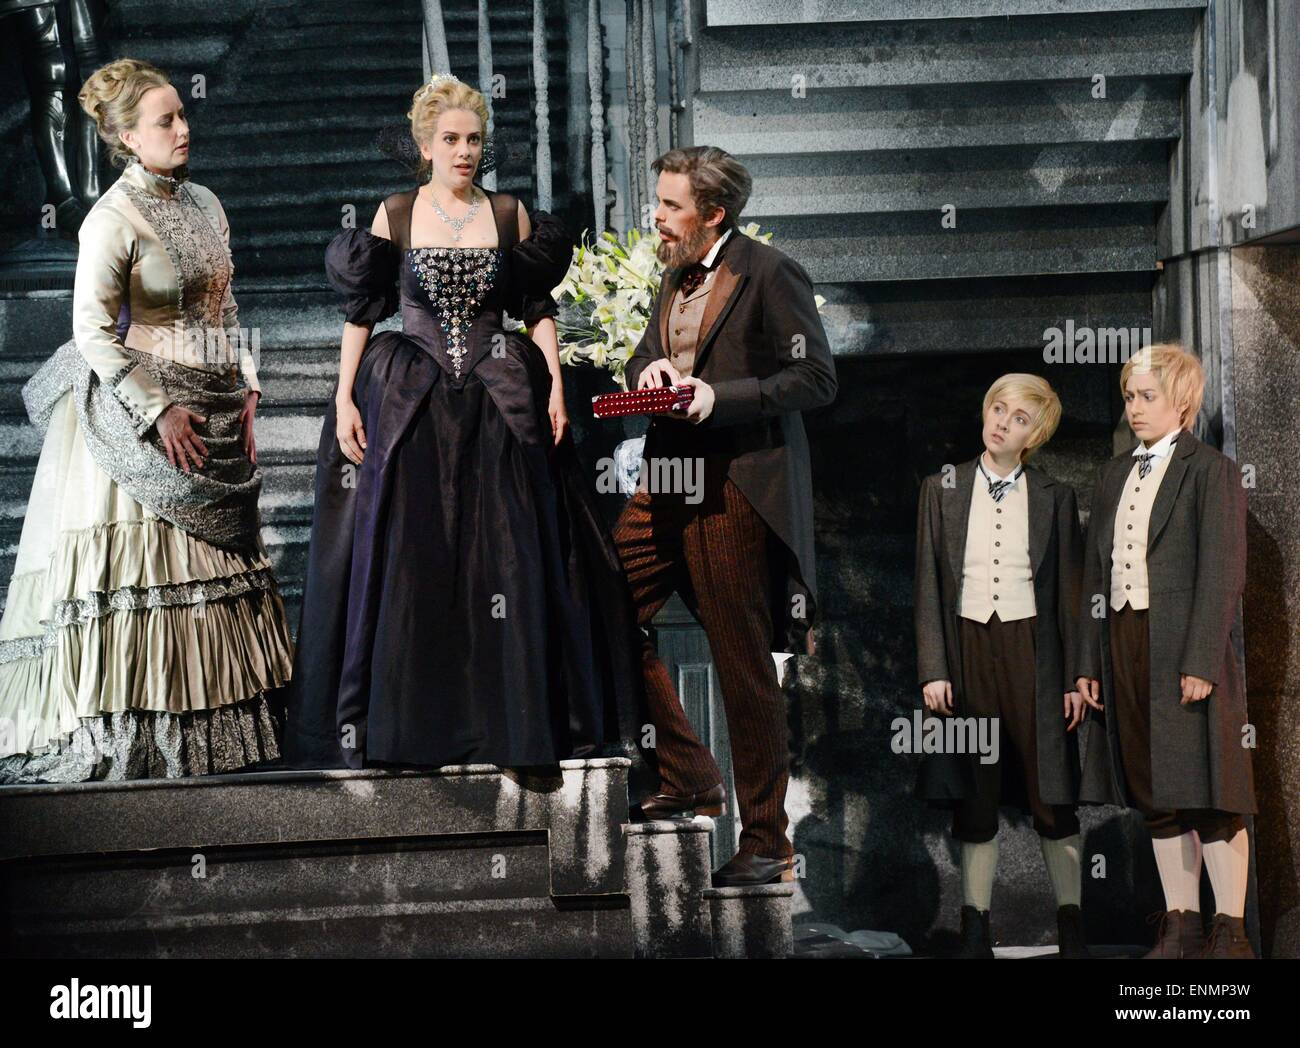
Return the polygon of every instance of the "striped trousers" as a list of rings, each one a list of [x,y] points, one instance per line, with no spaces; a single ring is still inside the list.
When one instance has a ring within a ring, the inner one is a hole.
[[[737,805],[743,826],[738,850],[772,858],[793,855],[784,803],[789,774],[787,713],[771,652],[769,543],[777,541],[752,505],[728,478],[720,484],[706,482],[702,500],[692,505],[681,494],[638,491],[625,507],[613,535],[636,604],[638,623],[645,628],[676,590],[706,632],[719,681],[731,744]],[[693,731],[669,675],[650,639],[643,640],[643,670],[663,792],[680,797],[704,790],[723,781],[717,762]],[[722,473],[711,462],[706,477]]]

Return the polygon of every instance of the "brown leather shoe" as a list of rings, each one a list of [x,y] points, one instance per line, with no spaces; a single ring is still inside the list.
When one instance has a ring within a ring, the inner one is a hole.
[[[771,858],[740,852],[712,874],[712,886],[716,888],[727,887],[740,887],[771,884],[794,880],[793,857]]]
[[[1203,959],[1258,959],[1244,928],[1244,918],[1235,918],[1215,913],[1210,934],[1203,949],[1193,956]]]
[[[682,797],[664,793],[655,794],[645,799],[639,806],[644,817],[649,820],[680,818],[690,813],[714,817],[725,814],[725,790],[720,783],[708,789]]]
[[[1199,911],[1175,911],[1152,914],[1147,923],[1153,923],[1159,917],[1160,922],[1154,947],[1142,959],[1186,959],[1194,957],[1204,948],[1205,942],[1202,919]]]

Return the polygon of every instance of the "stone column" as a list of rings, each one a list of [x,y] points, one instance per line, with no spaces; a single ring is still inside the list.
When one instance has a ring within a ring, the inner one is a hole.
[[[1300,863],[1300,720],[1300,642],[1297,637],[1294,595],[1300,592],[1300,534],[1294,524],[1300,516],[1300,433],[1295,416],[1300,394],[1300,246],[1237,247],[1232,253],[1232,329],[1238,463],[1254,469],[1254,489],[1249,491],[1248,570],[1243,612],[1247,692],[1250,717],[1259,734],[1254,763],[1259,810],[1255,823],[1260,929],[1265,956],[1300,958],[1300,900],[1296,894],[1296,873]]]

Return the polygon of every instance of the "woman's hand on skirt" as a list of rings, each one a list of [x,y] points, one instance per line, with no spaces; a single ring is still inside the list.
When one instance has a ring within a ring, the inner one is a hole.
[[[358,465],[362,464],[366,447],[366,440],[360,412],[350,397],[344,402],[336,402],[336,437],[341,450],[349,460]]]
[[[208,449],[193,427],[194,423],[206,423],[206,417],[193,412],[178,404],[173,403],[158,417],[156,425],[169,461],[174,466],[189,474],[191,461],[196,469],[202,469],[204,456],[208,454]]]
[[[254,423],[256,407],[260,398],[260,392],[249,389],[246,393],[244,406],[241,412],[240,419],[244,451],[252,464],[256,465],[256,452],[254,432]]]
[[[569,427],[569,419],[567,415],[562,387],[557,383],[553,383],[549,399],[548,412],[552,427],[554,445],[558,447]]]

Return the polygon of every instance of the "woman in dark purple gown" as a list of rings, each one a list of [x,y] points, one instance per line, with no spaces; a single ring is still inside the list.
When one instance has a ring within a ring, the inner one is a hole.
[[[356,367],[351,400],[360,416],[332,404],[322,427],[315,478],[315,513],[284,747],[288,764],[303,767],[492,763],[499,766],[551,765],[569,757],[636,755],[641,689],[635,619],[619,562],[568,433],[553,426],[552,375],[542,349],[526,335],[503,326],[506,313],[532,327],[557,312],[549,293],[567,271],[574,247],[562,224],[543,211],[531,215],[532,234],[519,238],[522,209],[515,197],[462,185],[468,196],[491,207],[496,247],[413,246],[413,208],[432,208],[454,228],[458,225],[428,197],[442,173],[436,144],[431,185],[387,198],[375,224],[389,236],[362,229],[344,231],[329,245],[325,262],[330,283],[343,296],[346,319],[367,329],[400,309],[403,329],[370,335]],[[349,369],[345,333],[343,376]]]

